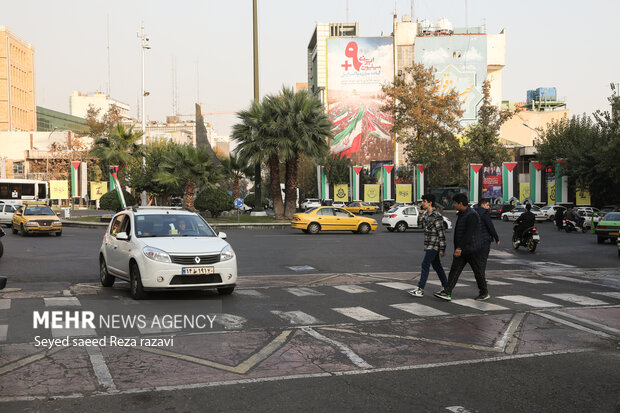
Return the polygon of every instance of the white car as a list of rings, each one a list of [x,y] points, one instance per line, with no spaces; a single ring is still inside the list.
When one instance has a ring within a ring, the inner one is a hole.
[[[552,221],[555,219],[555,215],[558,209],[561,209],[564,213],[567,209],[563,206],[557,205],[548,205],[541,208],[540,211],[548,220]]]
[[[237,265],[236,256],[231,246],[225,240],[226,234],[220,231],[219,236],[199,214],[176,207],[138,207],[124,210],[116,214],[111,221],[104,236],[99,255],[100,281],[103,286],[111,287],[117,278],[130,282],[130,296],[135,299],[143,299],[147,290],[217,289],[220,294],[227,295],[234,291],[237,279]]]
[[[309,199],[304,199],[304,201],[300,204],[300,208],[305,211],[306,210],[317,207],[321,206],[321,202],[320,199],[316,198],[307,198]]]
[[[520,215],[526,211],[525,205],[520,205],[507,212],[502,213],[501,218],[504,221],[515,221]],[[536,221],[543,221],[547,220],[546,215],[542,213],[540,208],[536,206],[532,206],[531,211],[535,216]]]
[[[347,206],[346,202],[342,201],[334,201],[332,205],[332,206],[340,208],[343,208]]]
[[[383,215],[382,224],[388,231],[392,232],[396,230],[398,232],[403,232],[410,228],[422,228],[422,222],[421,217],[423,212],[418,209],[418,207],[409,205],[410,206],[397,206],[392,208]],[[443,215],[444,225],[444,229],[451,229],[452,225],[450,220]]]
[[[4,224],[8,226],[11,225],[14,212],[16,211],[16,207],[10,204],[0,203],[0,225]]]

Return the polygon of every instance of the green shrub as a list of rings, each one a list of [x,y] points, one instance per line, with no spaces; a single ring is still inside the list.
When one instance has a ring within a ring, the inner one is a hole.
[[[244,202],[245,204],[254,209],[256,208],[255,201],[255,195],[254,193],[250,193],[245,197]],[[263,200],[262,205],[266,205],[267,203],[265,197],[263,197]]]
[[[201,211],[209,211],[212,217],[216,218],[224,211],[232,210],[234,208],[233,199],[226,191],[220,188],[215,188],[211,189],[207,189],[201,192],[197,197],[195,201],[195,207]]]
[[[115,189],[106,193],[100,199],[100,209],[108,210],[112,210],[117,212],[122,209]],[[137,201],[131,194],[126,191],[123,191],[124,196],[126,204],[126,206],[130,206],[135,205]]]

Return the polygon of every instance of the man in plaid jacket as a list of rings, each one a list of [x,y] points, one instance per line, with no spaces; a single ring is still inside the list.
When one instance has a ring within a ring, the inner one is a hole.
[[[415,297],[422,297],[429,273],[431,264],[440,279],[443,288],[447,285],[447,278],[439,257],[445,256],[446,244],[443,216],[435,209],[435,196],[431,194],[425,194],[422,197],[421,207],[426,211],[423,215],[424,239],[424,246],[425,254],[421,266],[421,273],[417,288],[408,291],[408,293]]]

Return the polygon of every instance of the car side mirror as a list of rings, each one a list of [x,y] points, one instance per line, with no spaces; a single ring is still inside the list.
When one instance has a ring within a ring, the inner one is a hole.
[[[121,232],[117,234],[116,235],[116,239],[121,240],[125,240],[125,241],[129,239],[129,237],[127,233],[125,232]]]
[[[226,239],[227,238],[227,234],[224,232],[219,232],[218,235],[218,237],[222,239]]]
[[[59,216],[62,214],[59,212],[57,212],[56,215]]]

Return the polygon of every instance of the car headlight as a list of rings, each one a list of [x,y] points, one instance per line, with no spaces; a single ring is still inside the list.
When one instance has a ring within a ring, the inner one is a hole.
[[[51,224],[54,226],[61,226],[61,222],[59,221],[55,221]]]
[[[220,261],[226,261],[234,258],[235,254],[231,246],[227,245],[221,250],[220,255]]]
[[[38,226],[38,223],[36,222],[29,222],[31,221],[27,222],[26,221],[25,226]]]
[[[144,247],[143,252],[146,257],[155,261],[161,262],[165,262],[170,263],[171,261],[169,254],[162,250],[156,248],[150,247]]]

